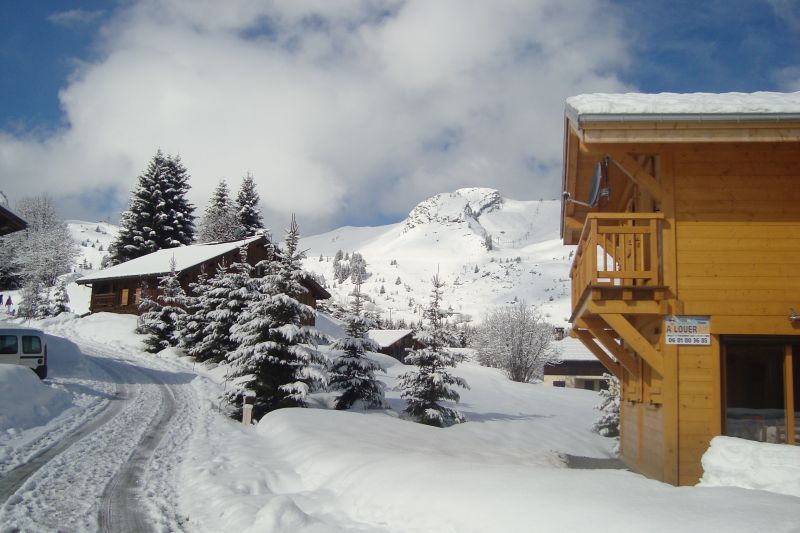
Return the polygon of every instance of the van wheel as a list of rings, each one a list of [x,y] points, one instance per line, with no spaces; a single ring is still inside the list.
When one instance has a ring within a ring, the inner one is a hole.
[[[45,366],[39,366],[35,369],[35,373],[39,376],[38,377],[43,380],[47,377],[47,367]]]

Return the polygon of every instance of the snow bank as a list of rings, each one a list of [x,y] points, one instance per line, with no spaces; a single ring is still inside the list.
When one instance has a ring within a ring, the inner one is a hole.
[[[0,430],[8,432],[43,425],[66,409],[71,406],[71,394],[61,389],[55,388],[40,380],[33,371],[26,367],[18,365],[2,364],[0,368]]]
[[[719,436],[713,439],[709,448],[702,458],[704,473],[699,485],[704,486],[727,486],[763,490],[800,497],[800,447],[756,442],[737,438]]]

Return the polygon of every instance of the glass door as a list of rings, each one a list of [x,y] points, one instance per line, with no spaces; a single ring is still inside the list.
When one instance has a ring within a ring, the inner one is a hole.
[[[724,435],[769,443],[797,443],[800,438],[798,434],[798,411],[798,398],[800,391],[798,381],[798,355],[800,351],[797,345],[786,341],[757,338],[726,340],[723,345]]]

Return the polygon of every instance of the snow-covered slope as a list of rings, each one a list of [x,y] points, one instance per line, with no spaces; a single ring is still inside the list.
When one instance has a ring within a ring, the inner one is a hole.
[[[560,201],[521,201],[504,198],[497,190],[485,188],[469,188],[437,195],[422,202],[413,209],[405,221],[385,226],[360,228],[346,227],[303,239],[301,245],[309,254],[304,264],[306,269],[322,275],[335,300],[345,302],[353,282],[337,283],[334,278],[333,259],[338,250],[351,254],[356,251],[366,259],[369,276],[362,287],[385,317],[418,321],[428,300],[432,276],[438,271],[441,279],[446,283],[444,300],[456,312],[466,314],[478,321],[491,308],[520,300],[541,306],[554,324],[562,323],[569,315],[569,268],[573,248],[563,246],[559,237]],[[488,233],[492,238],[494,248],[488,252],[484,244]]]
[[[98,271],[103,260],[108,254],[108,247],[116,236],[119,230],[118,226],[105,222],[92,222],[76,220],[66,220],[66,224],[73,238],[79,246],[80,254],[77,259],[72,278],[76,279],[92,273]],[[91,289],[87,286],[79,286],[73,282],[67,286],[71,310],[78,314],[83,314],[89,311],[89,304],[91,296]]]

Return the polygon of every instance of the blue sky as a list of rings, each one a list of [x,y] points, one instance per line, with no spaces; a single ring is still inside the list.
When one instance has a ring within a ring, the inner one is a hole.
[[[314,232],[344,224],[376,224],[397,220],[428,195],[464,186],[489,185],[514,198],[556,197],[560,172],[560,123],[564,98],[579,92],[800,91],[800,0],[671,1],[589,0],[567,4],[552,0],[493,2],[348,1],[254,6],[257,2],[231,0],[222,13],[209,1],[163,0],[89,1],[7,0],[0,21],[0,189],[13,199],[46,191],[58,199],[65,217],[117,219],[136,177],[158,147],[181,154],[196,180],[194,201],[201,207],[217,180],[225,177],[235,190],[242,175],[253,171],[265,199],[264,210],[277,221],[296,210]]]

